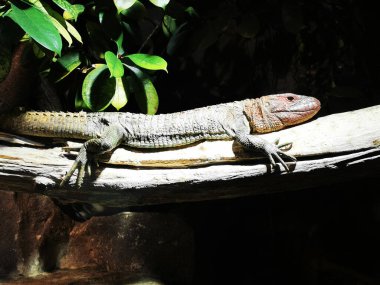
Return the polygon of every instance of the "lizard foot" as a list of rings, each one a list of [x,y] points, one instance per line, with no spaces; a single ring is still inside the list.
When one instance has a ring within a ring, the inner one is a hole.
[[[78,171],[76,183],[76,188],[80,188],[83,183],[84,178],[86,173],[90,176],[92,175],[92,169],[99,165],[98,164],[96,159],[96,155],[93,154],[88,152],[85,146],[83,146],[79,151],[79,153],[74,163],[71,168],[63,178],[60,184],[60,188],[67,184],[74,172],[78,169]]]
[[[242,133],[238,133],[236,137],[237,141],[243,145],[246,149],[253,150],[257,150],[263,152],[269,159],[272,166],[276,168],[276,160],[284,167],[287,172],[291,172],[288,166],[283,159],[288,159],[296,162],[296,158],[290,155],[285,153],[285,151],[291,149],[292,143],[279,144],[279,138],[273,143],[269,142],[258,136],[247,134]]]
[[[297,159],[293,156],[286,153],[284,151],[288,150],[292,147],[292,143],[286,143],[279,145],[277,140],[274,144],[268,143],[264,145],[263,151],[268,157],[272,166],[275,167],[276,165],[276,160],[284,167],[287,172],[291,172],[288,166],[285,162],[283,158],[285,158],[291,160],[295,162]]]
[[[76,183],[76,187],[80,188],[83,182],[86,172],[90,177],[92,173],[92,168],[97,165],[97,160],[98,156],[102,154],[110,151],[116,147],[120,144],[123,138],[123,128],[119,125],[112,125],[105,131],[103,137],[91,139],[85,142],[80,149],[77,157],[73,165],[67,174],[65,175],[60,184],[60,187],[64,186],[69,180],[71,176],[72,176],[76,169],[78,169],[78,173]]]

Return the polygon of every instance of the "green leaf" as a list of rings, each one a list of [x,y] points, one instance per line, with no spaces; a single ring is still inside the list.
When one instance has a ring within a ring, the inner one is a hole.
[[[41,4],[36,7],[38,8],[43,12],[54,18],[62,27],[63,28],[59,27],[55,24],[56,27],[64,38],[70,43],[68,39],[69,36],[71,40],[70,34],[81,43],[83,43],[81,37],[79,33],[69,22],[64,19],[64,17],[50,7],[48,4],[44,3],[43,5],[38,1],[34,3],[39,3]],[[66,31],[61,32],[61,29],[63,29]]]
[[[171,36],[167,45],[166,52],[170,55],[175,55],[176,53],[180,53],[180,51],[184,45],[184,43],[188,37],[189,35],[189,26],[187,22],[186,22],[182,24],[174,31],[172,36]],[[199,42],[202,43],[202,40]],[[217,38],[216,35],[215,38]]]
[[[42,4],[40,1],[36,0],[37,1],[33,1],[34,6],[37,8],[42,12],[47,15],[48,15],[52,22],[59,32],[64,39],[68,42],[68,43],[70,47],[73,41],[67,29],[66,28],[65,20],[63,18],[59,13],[55,11],[47,4],[46,3]]]
[[[70,47],[73,42],[73,41],[70,35],[64,26],[56,19],[52,17],[50,17],[51,20],[53,24],[62,36],[68,43],[69,47]]]
[[[141,111],[147,114],[153,115],[157,112],[159,101],[157,92],[152,82],[146,74],[136,67],[130,65],[124,64],[127,68],[133,72],[137,81],[134,87],[134,91],[138,105]]]
[[[41,2],[42,1],[36,0],[27,0],[24,2],[27,2],[32,6],[38,9],[42,12],[47,14],[47,12],[44,6]]]
[[[67,28],[67,30],[75,39],[81,43],[83,43],[82,38],[78,31],[76,30],[74,26],[73,26],[67,21],[65,21]]]
[[[37,57],[35,58],[42,59],[46,55],[45,53],[38,44],[34,43],[33,42],[32,48],[34,55],[35,56]]]
[[[123,44],[124,36],[123,31],[115,42],[117,46],[118,51],[117,52],[119,55],[124,54]]]
[[[136,20],[142,19],[144,16],[146,12],[145,6],[140,2],[139,1],[135,1],[135,2],[129,9],[123,10],[120,13],[124,16],[129,19]]]
[[[128,100],[128,95],[126,87],[126,81],[122,78],[118,77],[117,79],[116,77],[116,86],[114,95],[111,103],[118,111],[127,104]]]
[[[83,100],[88,107],[93,111],[101,111],[105,109],[110,105],[115,92],[115,87],[116,83],[115,78],[111,77],[108,68],[106,64],[100,64],[95,69],[88,73],[84,80],[82,88],[82,96]]]
[[[165,36],[169,37],[173,34],[177,27],[176,20],[176,19],[168,15],[165,15],[163,19],[162,26],[163,31],[165,35]]]
[[[89,107],[85,104],[81,95],[80,89],[78,88],[75,93],[75,97],[74,104],[76,110],[88,110],[90,111]]]
[[[71,72],[81,65],[81,61],[79,52],[73,52],[71,53],[67,53],[58,59],[57,62],[59,65],[60,73],[59,78],[54,82],[57,82],[61,80],[71,73]]]
[[[76,21],[78,16],[83,12],[85,8],[84,7],[83,5],[77,4],[72,5],[72,4],[65,0],[53,0],[54,3],[65,11],[64,13],[64,17],[66,20],[70,20],[73,19]],[[66,12],[66,16],[65,14]]]
[[[142,54],[136,53],[138,54],[132,54],[127,56],[132,62],[140,67],[151,70],[165,70],[167,73],[167,62],[162,58],[158,56],[146,54]]]
[[[137,1],[135,0],[113,0],[116,7],[118,11],[118,13],[119,13],[124,10],[128,9]]]
[[[190,6],[186,8],[185,11],[190,17],[199,17],[199,15],[195,9],[192,7]]]
[[[37,42],[46,48],[60,55],[62,48],[62,41],[59,33],[49,16],[40,11],[39,9],[33,6],[29,6],[25,9],[21,9],[12,3],[11,4],[11,11],[6,15],[9,17],[15,22],[28,34]]]
[[[163,8],[165,8],[165,6],[171,1],[169,0],[149,0],[150,2],[156,6]]]
[[[105,60],[108,67],[112,76],[118,78],[118,77],[122,77],[124,74],[124,68],[122,63],[118,57],[112,52],[111,51],[107,51],[105,54]]]

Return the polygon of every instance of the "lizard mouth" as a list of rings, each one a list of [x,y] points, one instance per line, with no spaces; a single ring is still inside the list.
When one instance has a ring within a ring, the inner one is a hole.
[[[293,96],[288,96],[288,100],[292,101],[287,107],[280,111],[274,112],[284,125],[283,127],[302,123],[312,118],[321,108],[321,104],[319,100],[315,98],[299,95],[291,95]]]

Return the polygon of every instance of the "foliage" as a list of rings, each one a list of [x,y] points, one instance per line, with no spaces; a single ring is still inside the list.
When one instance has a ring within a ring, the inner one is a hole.
[[[0,19],[0,34],[8,30],[12,5],[19,7],[32,6],[39,10],[37,22],[50,21],[59,33],[48,38],[54,43],[48,43],[41,39],[36,28],[30,34],[36,55],[41,58],[40,70],[55,86],[67,103],[76,103],[77,109],[88,108],[96,110],[120,108],[127,102],[128,110],[138,108],[145,112],[155,112],[158,106],[157,92],[160,96],[160,111],[180,110],[210,104],[237,100],[270,93],[291,92],[315,96],[322,99],[326,110],[326,102],[338,102],[335,106],[342,106],[350,101],[362,100],[363,104],[378,96],[378,45],[374,42],[378,20],[374,9],[370,9],[359,0],[327,0],[315,1],[293,0],[222,0],[194,1],[180,0],[165,1],[133,0],[76,0],[74,5],[66,1],[40,0],[0,0],[0,10],[4,17]],[[166,60],[169,64],[170,76],[163,72],[168,70]],[[1,29],[6,20],[7,29]],[[63,42],[59,51],[59,40]],[[112,93],[113,97],[102,95]],[[8,69],[4,64],[4,73]],[[5,56],[8,52],[0,51]]]
[[[145,3],[135,0],[122,1],[118,0],[111,1],[101,0],[72,4],[66,0],[52,0],[52,3],[40,0],[4,1],[0,9],[0,16],[11,18],[27,35],[26,39],[33,40],[35,55],[41,59],[40,71],[52,81],[67,89],[62,93],[75,92],[75,104],[77,108],[88,108],[94,111],[101,111],[111,105],[118,110],[122,108],[127,104],[130,93],[135,96],[141,111],[151,114],[156,113],[158,106],[158,96],[152,81],[152,76],[155,71],[162,70],[167,71],[167,63],[162,57],[141,52],[152,35],[148,35],[141,43],[141,28],[137,23],[146,17],[146,6],[149,2]],[[80,81],[81,87],[72,88],[70,80],[73,75],[85,77]],[[156,9],[164,9],[170,0],[161,1],[150,0]],[[152,21],[161,21],[163,17],[157,19],[148,19]]]

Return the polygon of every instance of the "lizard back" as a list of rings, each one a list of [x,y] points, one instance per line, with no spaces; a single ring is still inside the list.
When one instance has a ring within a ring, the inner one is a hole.
[[[160,148],[180,146],[190,144],[201,140],[232,139],[231,133],[228,129],[226,122],[233,122],[232,117],[237,113],[243,115],[242,111],[238,112],[232,111],[239,106],[244,106],[235,102],[206,107],[180,112],[167,114],[153,115],[134,114],[128,113],[120,114],[119,118],[120,124],[126,129],[126,138],[123,142],[127,145],[140,148]]]
[[[131,147],[144,148],[160,148],[180,146],[190,144],[202,140],[209,139],[229,139],[231,136],[226,129],[224,122],[232,122],[233,110],[242,105],[236,102],[211,106],[185,111],[167,114],[153,115],[146,115],[142,114],[109,112],[97,113],[89,113],[81,112],[77,113],[51,112],[38,112],[32,111],[21,113],[0,114],[0,130],[12,132],[10,133],[42,137],[53,137],[82,139],[86,140],[92,138],[101,137],[105,130],[111,125],[120,125],[124,130],[124,138],[122,143]]]

